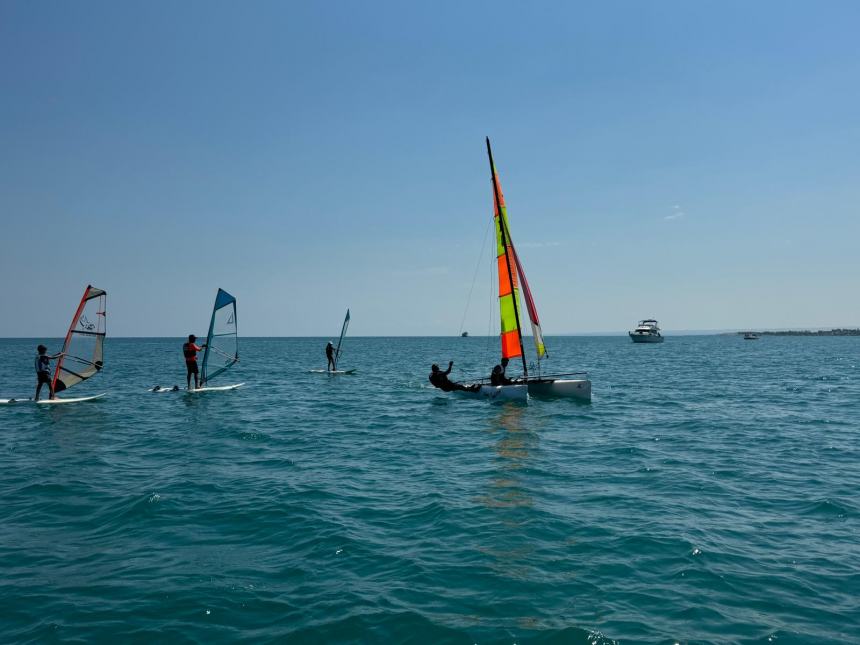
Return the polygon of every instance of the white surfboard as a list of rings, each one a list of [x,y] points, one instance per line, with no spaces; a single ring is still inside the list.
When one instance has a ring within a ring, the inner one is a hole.
[[[357,369],[345,370],[333,370],[333,371],[322,369],[313,369],[308,372],[313,373],[335,375],[350,375],[355,373]]]
[[[38,405],[75,403],[80,402],[91,401],[99,399],[105,396],[107,393],[103,393],[96,395],[87,397],[65,398],[58,397],[53,399],[40,399],[37,403]]]
[[[215,387],[206,386],[198,388],[193,388],[185,391],[190,394],[210,392],[219,391],[227,391],[236,389],[244,385],[246,383],[235,384],[222,386],[213,386]]]

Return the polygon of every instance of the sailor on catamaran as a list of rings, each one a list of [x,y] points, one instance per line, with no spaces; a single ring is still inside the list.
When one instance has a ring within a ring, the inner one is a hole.
[[[188,336],[188,342],[183,345],[183,353],[185,360],[187,371],[187,388],[190,389],[191,376],[194,376],[195,389],[199,388],[199,374],[197,362],[197,353],[206,347],[205,343],[201,346],[196,345],[196,336],[192,334]]]
[[[55,399],[55,394],[53,384],[50,372],[50,361],[58,358],[64,354],[60,353],[52,355],[47,355],[47,348],[40,344],[37,348],[38,355],[35,360],[35,368],[37,376],[37,385],[34,400],[38,402],[41,389],[43,384],[47,384],[49,389],[50,399]]]
[[[507,385],[514,384],[513,380],[506,377],[505,374],[506,368],[509,362],[509,358],[502,358],[501,363],[496,365],[493,369],[490,378],[491,385],[496,386]]]
[[[452,371],[453,361],[450,361],[447,371],[441,371],[437,363],[431,366],[431,373],[429,376],[429,380],[433,386],[447,392],[454,391],[465,391],[476,392],[480,390],[480,385],[476,384],[471,386],[465,386],[459,383],[448,380],[448,375]]]
[[[327,370],[330,371],[335,371],[336,367],[335,356],[335,349],[331,340],[326,345],[325,351],[328,363]]]

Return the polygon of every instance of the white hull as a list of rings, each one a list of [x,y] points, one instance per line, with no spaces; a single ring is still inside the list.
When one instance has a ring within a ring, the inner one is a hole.
[[[186,390],[186,392],[190,394],[199,393],[234,390],[244,385],[244,383],[237,384],[211,387],[207,386]]]
[[[636,334],[632,332],[628,332],[631,339],[634,343],[661,343],[664,341],[664,337],[662,335],[640,334]]]
[[[504,385],[500,386],[482,385],[480,389],[480,395],[489,399],[509,401],[515,401],[524,403],[528,402],[529,393],[528,387],[524,385]]]
[[[533,396],[540,397],[553,397],[572,398],[584,401],[591,401],[591,381],[587,379],[557,379],[548,378],[544,379],[528,380],[528,393]]]
[[[97,400],[105,396],[107,393],[103,393],[96,395],[87,397],[65,398],[58,397],[53,399],[40,399],[36,404],[41,405],[73,403]]]
[[[512,402],[527,403],[529,399],[528,387],[524,385],[509,385],[501,386],[481,385],[478,391],[457,390],[455,393],[474,398],[479,397],[501,402]]]

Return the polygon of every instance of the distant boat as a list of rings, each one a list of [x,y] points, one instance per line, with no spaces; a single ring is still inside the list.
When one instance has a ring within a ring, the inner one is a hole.
[[[665,340],[662,335],[657,321],[653,319],[646,319],[639,322],[635,330],[628,332],[631,339],[634,343],[661,343]]]
[[[461,337],[463,337],[464,338],[469,336],[468,331],[464,331],[463,333],[462,331]]]
[[[759,338],[758,334],[754,332],[745,332],[744,335],[744,340],[758,340]]]

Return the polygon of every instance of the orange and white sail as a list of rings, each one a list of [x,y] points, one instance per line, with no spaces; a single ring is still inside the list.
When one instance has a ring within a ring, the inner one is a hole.
[[[53,387],[56,393],[62,391],[98,373],[103,368],[103,345],[106,334],[106,291],[88,285],[73,318],[65,339],[61,355],[58,360],[53,378]]]

